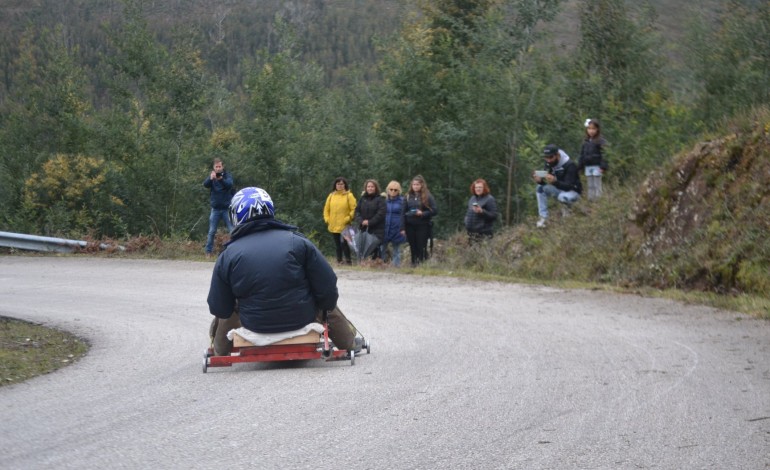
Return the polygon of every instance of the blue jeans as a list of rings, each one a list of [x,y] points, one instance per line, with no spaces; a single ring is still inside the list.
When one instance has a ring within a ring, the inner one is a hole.
[[[229,232],[232,231],[232,224],[228,215],[229,209],[216,209],[212,208],[210,213],[209,222],[209,228],[207,240],[205,247],[205,253],[212,253],[214,244],[214,239],[220,219],[224,221]]]
[[[588,193],[588,200],[593,200],[599,198],[602,194],[602,173],[599,166],[587,166],[585,169]]]
[[[401,260],[400,253],[400,249],[401,243],[392,241],[384,243],[380,246],[380,258],[385,261],[387,250],[387,245],[390,244],[392,245],[392,252],[391,261],[394,267],[399,267]]]
[[[539,216],[544,219],[548,219],[548,197],[556,198],[561,203],[570,206],[578,200],[581,196],[575,191],[563,191],[550,184],[544,185],[537,185],[536,192]]]

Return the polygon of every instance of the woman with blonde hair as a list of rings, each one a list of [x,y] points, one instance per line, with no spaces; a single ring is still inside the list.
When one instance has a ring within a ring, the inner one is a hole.
[[[410,246],[411,258],[412,265],[415,266],[427,259],[427,245],[432,227],[432,218],[439,212],[435,200],[429,190],[426,182],[422,175],[416,175],[411,181],[410,186],[403,209],[403,230]]]
[[[344,258],[345,264],[352,265],[350,248],[342,237],[342,233],[346,226],[350,224],[354,217],[356,206],[356,199],[350,191],[347,180],[343,177],[337,177],[334,181],[332,190],[327,197],[324,208],[324,220],[327,225],[328,230],[332,235],[335,245],[337,262],[342,263]]]
[[[387,259],[388,245],[392,244],[392,254],[389,258],[395,267],[399,267],[401,262],[400,255],[400,247],[406,240],[402,227],[404,199],[401,194],[402,188],[399,182],[393,180],[388,183],[386,190],[386,212],[383,242],[381,246],[381,258],[384,262]]]

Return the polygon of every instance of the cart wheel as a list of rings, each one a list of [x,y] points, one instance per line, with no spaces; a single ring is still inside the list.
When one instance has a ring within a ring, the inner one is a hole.
[[[355,352],[352,350],[349,351],[350,356],[351,366],[355,365]]]
[[[369,341],[367,339],[366,344],[366,348],[367,354],[371,354],[370,353],[371,346]]]
[[[203,373],[205,373],[207,372],[208,360],[208,350],[204,350],[203,364],[202,369]]]

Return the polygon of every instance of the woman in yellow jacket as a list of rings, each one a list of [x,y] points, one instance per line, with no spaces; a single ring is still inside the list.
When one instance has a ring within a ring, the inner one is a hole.
[[[345,264],[351,264],[351,253],[350,248],[341,235],[345,227],[350,224],[353,219],[357,202],[354,196],[349,190],[349,185],[347,181],[344,177],[337,177],[334,181],[333,189],[326,199],[324,210],[324,220],[327,225],[329,231],[333,237],[336,249],[336,257],[338,263],[342,263],[344,254]]]

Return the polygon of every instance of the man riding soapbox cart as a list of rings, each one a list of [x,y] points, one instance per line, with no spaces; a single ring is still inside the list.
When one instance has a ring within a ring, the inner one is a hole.
[[[230,240],[215,262],[208,298],[209,311],[214,317],[209,333],[212,341],[204,353],[203,372],[209,367],[221,367],[244,362],[264,362],[319,359],[330,360],[349,360],[354,365],[356,355],[364,350],[370,351],[369,343],[337,307],[338,294],[336,274],[317,247],[292,226],[275,219],[275,207],[269,194],[261,188],[247,186],[232,196],[228,213],[233,226]]]
[[[354,350],[337,349],[329,337],[328,322],[324,311],[324,324],[312,323],[299,330],[277,334],[258,334],[242,328],[231,330],[227,335],[234,343],[229,355],[219,356],[215,355],[213,345],[204,351],[203,366],[203,374],[207,372],[208,367],[229,367],[236,363],[267,362],[322,359],[326,361],[350,360],[351,365],[355,365],[356,354]],[[357,333],[356,341],[368,355],[371,350],[371,345],[366,338]]]

